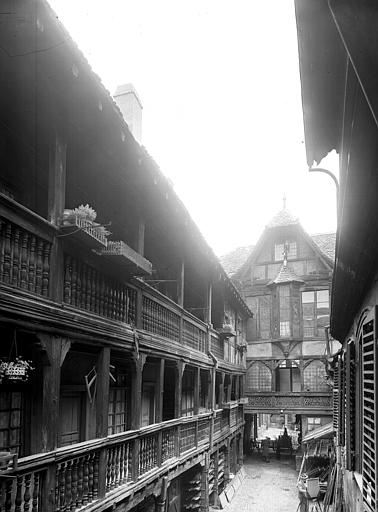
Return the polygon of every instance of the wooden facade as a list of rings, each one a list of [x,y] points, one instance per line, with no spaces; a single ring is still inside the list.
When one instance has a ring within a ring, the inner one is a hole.
[[[342,350],[333,358],[331,369],[334,385],[334,415],[339,471],[342,476],[342,490],[344,511],[372,512],[378,510],[377,388],[377,331],[378,213],[377,192],[378,188],[376,143],[378,132],[378,98],[375,69],[378,63],[376,48],[376,31],[378,12],[374,2],[360,2],[356,4],[348,0],[323,2],[297,1],[296,6],[307,158],[309,167],[320,161],[333,148],[340,154],[340,166],[336,260],[332,286],[331,323],[331,334],[342,343]]]
[[[6,2],[7,15],[1,32],[1,66],[6,78],[0,82],[2,109],[0,132],[0,323],[0,415],[0,510],[6,512],[138,510],[207,510],[242,463],[241,439],[244,422],[245,330],[251,312],[213,254],[170,185],[146,150],[135,141],[115,104],[45,0]],[[9,363],[21,360],[29,364],[26,376],[10,376]],[[74,214],[78,205],[90,205],[99,216],[95,219]]]
[[[307,431],[329,422],[331,417],[331,390],[326,373],[326,338],[325,327],[329,325],[329,291],[333,266],[334,234],[317,235],[312,238],[303,229],[299,223],[284,206],[268,225],[242,266],[232,275],[254,315],[248,326],[248,341],[246,387],[248,402],[245,409],[249,421],[255,421],[255,435],[257,414],[260,422],[266,422],[261,415],[269,415],[277,426],[286,425],[300,430],[303,436]]]

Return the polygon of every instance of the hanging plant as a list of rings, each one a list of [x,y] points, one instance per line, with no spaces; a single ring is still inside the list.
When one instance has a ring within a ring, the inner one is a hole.
[[[96,211],[91,207],[87,204],[85,205],[81,205],[78,207],[73,209],[72,211],[73,215],[74,215],[85,220],[92,222],[96,219],[97,215]]]
[[[17,334],[15,329],[11,346],[10,348],[9,357],[3,360],[0,360],[0,384],[3,379],[14,382],[27,381],[29,377],[30,372],[34,370],[34,368],[31,363],[31,362],[18,355],[17,340]]]
[[[5,361],[4,360],[0,361],[0,381],[4,380],[3,379],[11,381],[27,381],[29,377],[30,372],[35,370],[30,361],[23,359],[22,356],[16,356],[13,360]]]

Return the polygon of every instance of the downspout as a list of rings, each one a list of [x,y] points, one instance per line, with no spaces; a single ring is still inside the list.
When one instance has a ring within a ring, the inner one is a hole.
[[[216,414],[215,411],[215,397],[216,375],[216,370],[218,367],[218,360],[213,353],[209,350],[208,351],[208,355],[212,358],[214,365],[212,371],[212,400],[211,404],[212,410],[212,415],[210,425],[210,449],[211,451],[213,447],[214,431],[214,423]]]

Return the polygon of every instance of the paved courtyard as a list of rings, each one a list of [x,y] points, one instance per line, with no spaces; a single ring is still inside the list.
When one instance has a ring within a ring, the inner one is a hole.
[[[294,462],[287,459],[283,459],[279,461],[272,457],[270,463],[266,463],[257,455],[246,457],[244,462],[244,466],[246,477],[230,504],[226,507],[225,512],[296,512],[299,502],[296,484],[297,478]]]

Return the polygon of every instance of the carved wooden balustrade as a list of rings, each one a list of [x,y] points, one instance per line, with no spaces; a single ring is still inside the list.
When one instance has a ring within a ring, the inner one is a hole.
[[[7,220],[0,218],[0,281],[5,284],[43,296],[49,295],[51,242]]]
[[[278,411],[282,409],[295,411],[316,410],[321,411],[325,410],[331,412],[332,406],[332,399],[330,393],[311,392],[285,393],[281,392],[269,393],[255,393],[247,391],[245,394],[248,399],[248,403],[246,406],[246,411],[259,410],[276,410]]]
[[[136,307],[136,290],[131,287],[105,276],[94,268],[69,255],[65,255],[64,292],[64,302],[72,306],[84,309],[93,313],[126,323],[131,324],[135,323]]]
[[[180,338],[180,318],[179,314],[160,301],[146,294],[143,294],[143,302],[142,317],[143,321],[142,326],[144,330],[151,332],[178,342]]]
[[[199,416],[182,418],[148,426],[138,431],[130,431],[61,448],[53,452],[44,453],[19,459],[18,469],[6,474],[7,478],[3,478],[0,471],[0,512],[43,512],[48,504],[56,511],[65,512],[78,510],[106,496],[114,490],[124,486],[125,490],[130,489],[137,480],[150,472],[158,471],[161,466],[174,457],[180,457],[187,452],[198,449],[208,449],[210,441],[210,425],[213,420],[211,412]],[[229,412],[217,410],[214,425],[214,437],[219,440],[242,426],[243,416],[232,427],[229,422]]]
[[[222,339],[213,333],[211,335],[211,350],[214,356],[218,359],[224,359],[224,343]]]

